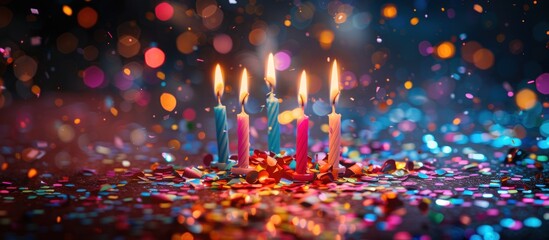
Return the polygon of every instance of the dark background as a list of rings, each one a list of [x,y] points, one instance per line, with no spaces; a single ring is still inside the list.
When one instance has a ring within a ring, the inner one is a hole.
[[[306,112],[312,116],[313,126],[311,134],[320,140],[325,137],[320,128],[326,122],[329,73],[332,59],[337,58],[342,70],[353,74],[352,86],[343,90],[338,109],[344,116],[343,130],[347,137],[367,141],[377,138],[394,138],[399,141],[412,141],[427,133],[447,132],[443,127],[458,118],[462,121],[453,130],[470,134],[476,131],[489,131],[494,125],[515,131],[509,136],[522,139],[522,144],[531,147],[543,136],[539,130],[546,110],[542,106],[546,97],[537,91],[532,81],[549,68],[547,59],[548,41],[547,3],[540,1],[493,2],[489,1],[391,1],[399,12],[395,18],[388,18],[380,14],[387,3],[380,1],[240,1],[235,4],[220,0],[218,4],[224,19],[214,30],[206,28],[196,6],[207,1],[169,1],[175,7],[175,17],[165,22],[154,18],[154,11],[158,1],[9,1],[3,0],[0,4],[13,15],[8,25],[0,28],[0,48],[11,48],[10,55],[0,59],[0,76],[4,87],[1,111],[37,101],[51,103],[57,94],[74,94],[112,101],[115,107],[142,114],[141,124],[161,124],[165,129],[174,124],[189,126],[192,135],[197,135],[195,129],[204,128],[206,139],[214,139],[212,129],[203,127],[214,123],[208,108],[215,104],[212,84],[213,66],[221,62],[225,71],[227,88],[222,102],[228,106],[231,129],[238,108],[237,95],[241,68],[246,66],[251,74],[251,95],[247,109],[259,134],[252,135],[252,141],[262,142],[265,115],[262,107],[267,89],[263,80],[263,66],[268,52],[286,51],[293,60],[286,70],[278,71],[277,95],[283,99],[281,112],[297,107],[296,95],[298,74],[305,68],[310,73],[311,97]],[[480,69],[463,58],[461,47],[475,41],[493,53],[495,61],[489,69]],[[126,58],[119,55],[117,45],[129,22],[135,23],[141,48],[135,56]],[[38,68],[32,80],[25,82],[18,80],[13,71],[13,60],[26,54],[36,60]],[[455,55],[444,60],[433,54],[423,56],[417,48],[423,40],[435,47],[446,40],[455,46]],[[130,88],[122,90],[116,87],[115,79],[129,63],[140,65],[144,74],[135,78]],[[508,92],[516,93],[525,88],[530,88],[538,94],[537,106],[524,112],[516,106],[514,97],[509,97]],[[91,89],[83,83],[82,72],[91,65],[101,68],[105,74],[105,81],[99,88]],[[166,53],[166,60],[160,68],[152,69],[144,65],[144,52],[155,45]],[[181,53],[176,46],[177,36],[190,29],[197,37],[196,49],[190,53]],[[98,21],[93,27],[86,29],[78,25],[77,14],[83,7],[91,7],[99,14]],[[67,54],[59,51],[58,36],[68,32],[78,39],[77,48]],[[219,33],[231,36],[233,46],[230,52],[221,55],[213,46],[213,40]],[[164,92],[173,93],[179,100],[174,112],[166,112],[160,106],[159,95]],[[262,44],[250,44],[249,33],[256,28],[264,29],[268,37]],[[321,48],[318,35],[324,30],[332,32],[335,37],[330,47]],[[339,24],[333,19],[343,4],[348,8],[347,21]],[[409,117],[416,126],[413,131],[404,131],[396,124]],[[92,60],[85,60],[84,49],[90,46],[97,48],[98,56]],[[195,112],[197,118],[187,119],[181,114],[188,108]],[[292,124],[286,124],[282,132],[289,135],[293,132]],[[72,16],[64,15],[62,5],[71,6]],[[39,97],[30,90],[33,84],[41,88]],[[357,15],[368,18],[360,24],[355,23]],[[156,77],[159,70],[166,75],[164,82]],[[41,37],[40,44],[30,44],[33,37]],[[303,18],[303,9],[313,13],[310,18]],[[414,84],[410,90],[403,87],[407,80]],[[405,112],[412,108],[412,113],[400,118],[400,111]],[[473,9],[475,4],[482,6],[482,14]],[[420,22],[414,26],[409,22],[415,16]],[[284,19],[292,20],[292,26],[284,26]],[[39,9],[39,14],[31,14],[31,8]],[[468,92],[475,99],[467,99]]]

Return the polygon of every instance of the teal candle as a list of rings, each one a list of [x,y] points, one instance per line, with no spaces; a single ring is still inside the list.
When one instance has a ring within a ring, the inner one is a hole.
[[[280,127],[278,119],[279,111],[279,103],[278,98],[276,98],[272,92],[268,96],[266,107],[267,105],[268,121],[268,144],[269,150],[275,153],[280,153]]]
[[[218,105],[214,108],[215,118],[216,132],[218,151],[218,163],[225,164],[228,162],[229,154],[228,131],[227,122],[226,108],[221,102],[221,97],[223,94],[224,87],[223,78],[220,65],[218,63],[215,68],[214,85],[214,91],[217,98]]]
[[[218,150],[218,158],[219,156],[218,163],[225,163],[228,161],[229,155],[228,131],[227,123],[226,107],[220,104],[214,108],[215,118],[216,129],[216,133]]]
[[[265,79],[267,84],[270,89],[270,92],[268,97],[266,103],[268,118],[268,146],[269,150],[279,155],[280,151],[280,128],[278,120],[279,110],[279,103],[278,98],[275,97],[274,93],[274,89],[276,85],[276,77],[275,70],[274,57],[271,52],[268,56]]]

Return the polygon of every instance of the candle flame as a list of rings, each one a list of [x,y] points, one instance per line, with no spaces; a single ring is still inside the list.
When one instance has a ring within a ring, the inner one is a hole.
[[[305,106],[307,102],[308,95],[307,94],[307,78],[306,71],[304,70],[302,71],[299,87],[298,99],[300,106],[305,107]]]
[[[268,56],[267,64],[266,69],[266,74],[265,79],[269,87],[271,92],[273,91],[276,85],[275,67],[274,62],[274,57],[272,53],[271,52]]]
[[[224,85],[223,78],[220,65],[218,63],[215,68],[214,83],[214,90],[215,94],[219,101],[221,97],[223,94],[224,89]]]
[[[248,76],[246,68],[244,68],[241,79],[241,83],[240,90],[239,100],[242,105],[246,102],[249,95],[248,90]]]
[[[331,76],[330,93],[330,100],[333,106],[335,106],[339,98],[340,93],[339,80],[339,74],[338,69],[337,62],[335,59],[332,68]]]

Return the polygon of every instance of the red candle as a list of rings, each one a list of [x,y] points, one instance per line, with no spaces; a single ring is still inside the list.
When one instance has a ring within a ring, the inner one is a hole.
[[[307,72],[303,71],[300,82],[298,97],[298,101],[302,109],[302,115],[298,118],[297,123],[296,151],[296,170],[294,176],[294,180],[301,181],[309,181],[313,179],[313,174],[307,173],[308,155],[308,137],[309,119],[304,111],[307,100],[307,82],[306,73]]]

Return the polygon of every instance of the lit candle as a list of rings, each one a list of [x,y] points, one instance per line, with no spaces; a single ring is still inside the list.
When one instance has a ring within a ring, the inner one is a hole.
[[[332,172],[334,179],[338,179],[339,167],[340,150],[341,128],[341,115],[335,112],[335,106],[338,100],[340,94],[339,81],[339,77],[337,63],[335,59],[332,68],[331,76],[330,93],[330,99],[332,107],[332,111],[329,115],[329,143],[328,162],[328,166],[332,166]]]
[[[225,169],[229,156],[228,130],[227,123],[226,108],[221,102],[221,97],[223,94],[224,88],[223,77],[221,72],[221,68],[219,64],[217,64],[215,70],[214,81],[214,88],[215,94],[217,98],[218,104],[214,109],[215,116],[216,132],[218,151],[218,167],[221,169]]]
[[[308,155],[308,139],[309,117],[305,113],[305,106],[307,102],[307,80],[306,73],[307,72],[303,71],[301,77],[299,86],[298,99],[299,104],[303,111],[301,116],[297,120],[296,152],[296,170],[294,176],[294,180],[299,181],[308,181],[313,180],[313,174],[307,173]]]
[[[248,90],[248,77],[246,69],[244,69],[242,74],[240,92],[239,97],[239,101],[241,104],[241,112],[237,116],[238,147],[238,161],[237,166],[232,168],[232,173],[239,174],[245,174],[252,170],[249,166],[249,156],[250,150],[249,135],[249,115],[245,113],[245,103],[249,95]]]
[[[274,90],[276,83],[275,69],[274,62],[274,58],[271,52],[268,57],[265,80],[270,89],[270,92],[266,102],[268,117],[268,146],[269,150],[277,154],[281,153],[280,152],[280,128],[278,119],[279,111],[279,103],[278,98],[275,97]]]

